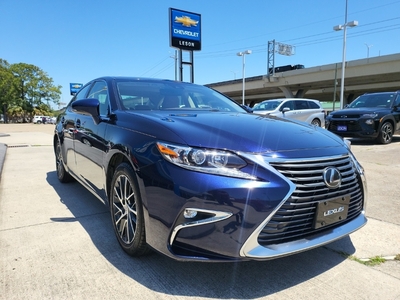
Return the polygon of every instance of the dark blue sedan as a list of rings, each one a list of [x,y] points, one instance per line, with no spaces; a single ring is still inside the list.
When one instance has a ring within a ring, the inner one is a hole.
[[[122,77],[102,77],[89,82],[76,94],[57,121],[54,137],[54,146],[58,178],[62,182],[76,180],[108,206],[117,240],[123,249],[132,256],[141,256],[154,249],[174,259],[185,261],[219,261],[262,260],[280,257],[320,246],[348,235],[365,224],[366,185],[364,171],[351,152],[349,145],[339,137],[319,127],[286,119],[249,113],[234,101],[207,87],[175,81]]]

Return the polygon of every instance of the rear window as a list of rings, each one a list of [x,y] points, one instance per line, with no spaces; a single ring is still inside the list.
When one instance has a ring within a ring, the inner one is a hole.
[[[309,107],[312,109],[317,109],[321,108],[318,104],[312,101],[307,102],[309,103]]]

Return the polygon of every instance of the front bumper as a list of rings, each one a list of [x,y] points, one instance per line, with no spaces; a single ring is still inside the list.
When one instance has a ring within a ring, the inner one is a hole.
[[[379,133],[377,129],[379,125],[379,120],[365,119],[348,119],[344,120],[332,119],[327,120],[326,124],[326,128],[331,132],[343,137],[350,137],[369,138],[373,139],[378,137]],[[366,124],[368,120],[369,124]]]
[[[288,202],[292,202],[294,195],[303,193],[301,184],[296,183],[274,167],[269,160],[261,156],[240,153],[240,155],[257,164],[257,177],[264,180],[256,181],[222,177],[189,171],[170,165],[162,165],[170,180],[165,180],[170,184],[163,184],[164,188],[152,186],[147,189],[146,204],[148,215],[146,226],[146,241],[155,249],[175,259],[185,261],[221,261],[264,260],[282,257],[326,244],[348,235],[365,225],[367,221],[364,212],[367,188],[363,170],[355,164],[350,155],[345,157],[346,164],[352,166],[350,170],[342,171],[350,174],[352,185],[357,185],[355,192],[352,186],[343,192],[356,194],[355,207],[350,218],[319,230],[307,229],[302,234],[287,238],[281,238],[277,243],[263,243],[258,239],[265,227],[275,222],[274,218]],[[324,165],[337,164],[336,160],[342,160],[344,156],[320,158],[319,163]],[[323,195],[315,192],[314,200],[308,204],[311,208]],[[290,229],[284,228],[283,223],[276,226],[277,231],[288,230],[290,236]],[[313,164],[314,160],[297,160],[302,164]],[[188,218],[184,216],[194,211],[196,211],[196,216]]]

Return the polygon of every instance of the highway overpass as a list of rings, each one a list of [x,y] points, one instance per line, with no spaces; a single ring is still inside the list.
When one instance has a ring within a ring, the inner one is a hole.
[[[336,92],[336,101],[340,101],[341,62],[320,66],[294,70],[278,73],[273,76],[263,75],[245,78],[245,104],[252,106],[256,103],[267,99],[297,97],[310,98],[322,101],[333,101]],[[400,54],[395,54],[356,60],[346,62],[344,89],[344,105],[351,102],[356,97],[367,92],[388,91],[400,90]],[[233,80],[209,84],[206,85],[223,93],[242,104],[242,79]]]

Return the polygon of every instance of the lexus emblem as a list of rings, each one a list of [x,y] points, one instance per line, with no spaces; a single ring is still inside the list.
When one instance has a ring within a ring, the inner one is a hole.
[[[327,167],[323,172],[323,178],[325,183],[328,188],[332,189],[340,187],[342,181],[342,177],[338,169],[333,167]]]

